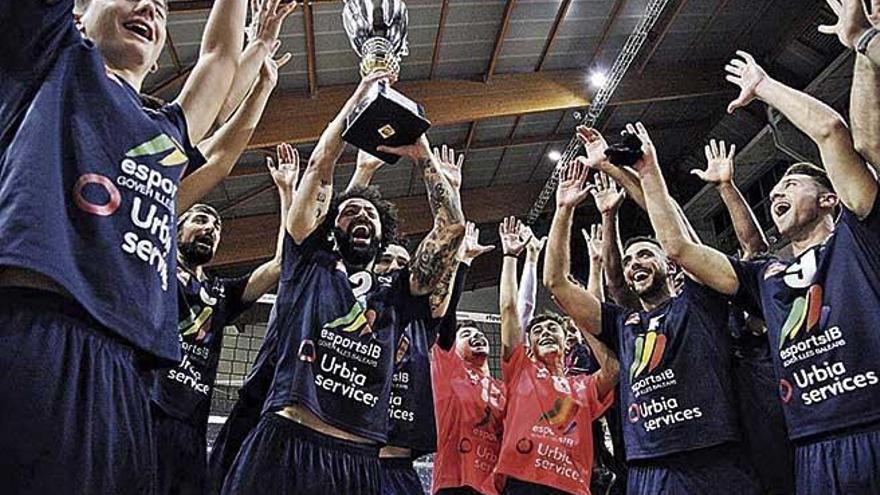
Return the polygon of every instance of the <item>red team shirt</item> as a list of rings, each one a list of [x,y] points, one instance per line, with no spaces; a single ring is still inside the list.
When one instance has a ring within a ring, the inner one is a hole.
[[[432,493],[445,488],[468,486],[487,495],[497,495],[499,491],[494,484],[493,473],[501,446],[502,424],[506,403],[505,386],[501,381],[486,375],[463,360],[453,350],[447,351],[435,345],[432,349],[431,369],[437,430],[437,447],[434,462]]]
[[[589,495],[589,485],[593,461],[593,441],[591,424],[613,403],[613,392],[600,399],[595,378],[587,375],[555,377],[543,365],[528,358],[523,345],[518,345],[508,362],[502,364],[503,377],[509,392],[509,402],[504,424],[504,438],[496,473],[499,480],[508,477],[553,488],[577,495]]]

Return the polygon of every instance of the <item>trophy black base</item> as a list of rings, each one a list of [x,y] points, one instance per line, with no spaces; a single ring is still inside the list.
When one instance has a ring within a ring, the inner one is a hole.
[[[431,124],[425,117],[423,108],[405,96],[384,84],[380,84],[377,91],[365,98],[346,119],[346,128],[342,135],[343,140],[391,165],[401,158],[397,155],[380,152],[376,148],[382,145],[394,147],[414,144],[422,134],[430,128]]]

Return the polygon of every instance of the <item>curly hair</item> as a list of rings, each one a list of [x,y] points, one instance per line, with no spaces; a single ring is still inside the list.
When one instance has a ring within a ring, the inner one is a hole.
[[[398,230],[399,224],[398,210],[393,203],[383,199],[378,188],[374,186],[367,187],[356,187],[334,195],[331,201],[329,209],[321,227],[322,231],[329,235],[335,225],[335,220],[339,213],[339,208],[341,204],[350,199],[357,198],[366,200],[373,204],[377,209],[382,230],[382,235],[380,239],[380,253],[390,244],[402,244]]]

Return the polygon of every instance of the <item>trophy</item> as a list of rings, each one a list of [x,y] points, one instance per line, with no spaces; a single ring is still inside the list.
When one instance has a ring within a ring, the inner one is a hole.
[[[401,157],[375,150],[379,145],[398,146],[414,144],[417,140],[431,125],[426,118],[422,107],[384,83],[380,84],[359,103],[346,120],[346,128],[342,136],[345,141],[388,163],[396,163]],[[399,73],[401,57],[408,55],[407,34],[408,15],[405,4],[400,0],[345,0],[343,15],[344,27],[354,50],[361,59],[360,69],[361,77],[377,71],[387,71],[396,77]]]

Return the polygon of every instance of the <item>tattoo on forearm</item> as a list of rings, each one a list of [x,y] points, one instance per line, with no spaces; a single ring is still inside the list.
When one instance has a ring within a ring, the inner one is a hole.
[[[419,288],[429,290],[436,288],[445,272],[449,271],[453,263],[463,236],[463,232],[452,235],[442,229],[438,229],[430,233],[419,247],[415,255],[411,270],[414,281]]]
[[[450,222],[462,222],[463,218],[460,195],[453,191],[449,183],[436,168],[430,159],[423,159],[419,164],[422,168],[430,207],[433,215],[436,217],[441,214],[445,214]]]
[[[443,305],[446,301],[452,287],[452,284],[451,284],[455,271],[451,265],[450,267],[443,275],[430,297],[430,308],[433,315],[438,316],[437,312]]]

